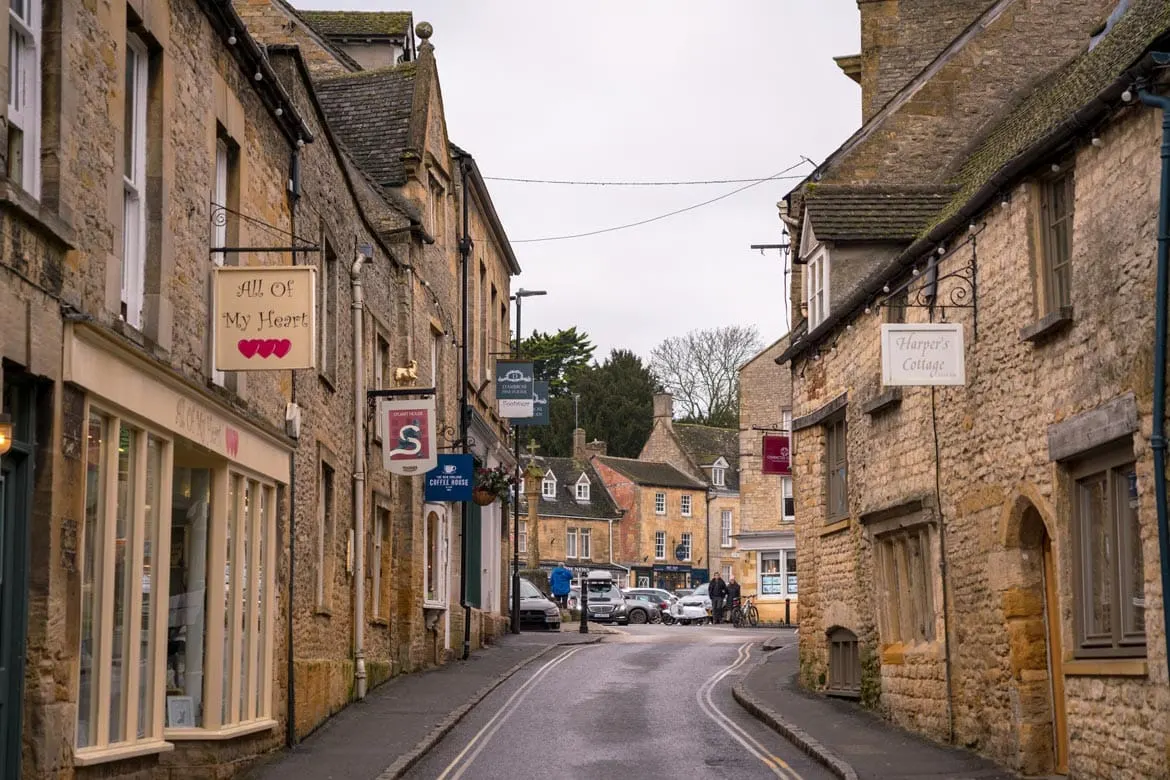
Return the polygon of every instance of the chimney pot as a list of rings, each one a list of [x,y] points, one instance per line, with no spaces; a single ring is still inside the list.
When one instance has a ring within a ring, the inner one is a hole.
[[[664,418],[668,423],[673,417],[673,400],[671,393],[660,393],[653,396],[653,415],[655,419]]]

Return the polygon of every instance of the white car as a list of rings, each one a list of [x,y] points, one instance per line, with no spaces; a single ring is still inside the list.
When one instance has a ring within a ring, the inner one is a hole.
[[[679,599],[672,604],[671,611],[676,620],[685,625],[694,622],[710,621],[712,617],[712,604],[708,594],[708,583],[703,583],[690,594]]]

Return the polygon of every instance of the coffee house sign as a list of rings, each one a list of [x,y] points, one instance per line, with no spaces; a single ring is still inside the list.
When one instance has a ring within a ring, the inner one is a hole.
[[[962,323],[933,323],[929,324],[882,324],[881,331],[882,384],[889,386],[965,385],[964,336]]]

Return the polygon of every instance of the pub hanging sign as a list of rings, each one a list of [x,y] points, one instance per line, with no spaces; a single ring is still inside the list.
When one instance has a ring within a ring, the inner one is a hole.
[[[435,400],[432,395],[424,398],[407,400],[392,400],[382,399],[379,404],[379,417],[383,433],[383,467],[392,474],[407,476],[423,475],[435,468],[438,463],[435,436]]]
[[[309,266],[241,266],[213,268],[213,323],[215,368],[219,371],[281,370],[314,368],[316,364],[316,268]]]

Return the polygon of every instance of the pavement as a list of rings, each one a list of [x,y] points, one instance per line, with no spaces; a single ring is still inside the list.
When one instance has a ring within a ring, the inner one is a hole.
[[[741,705],[819,761],[842,780],[901,780],[905,778],[946,778],[950,780],[1007,780],[1018,776],[993,763],[966,750],[933,742],[904,730],[850,701],[820,695],[801,688],[798,683],[799,661],[795,633],[772,636],[763,642],[764,650],[774,650],[734,686],[733,695]]]
[[[468,657],[431,670],[398,676],[368,693],[366,699],[339,712],[292,749],[273,753],[243,775],[248,780],[277,780],[293,776],[325,780],[394,780],[404,774],[465,717],[481,700],[525,666],[560,646],[597,643],[607,634],[620,633],[617,629],[590,624],[588,634],[579,634],[579,623],[568,623],[558,632],[507,634]]]

